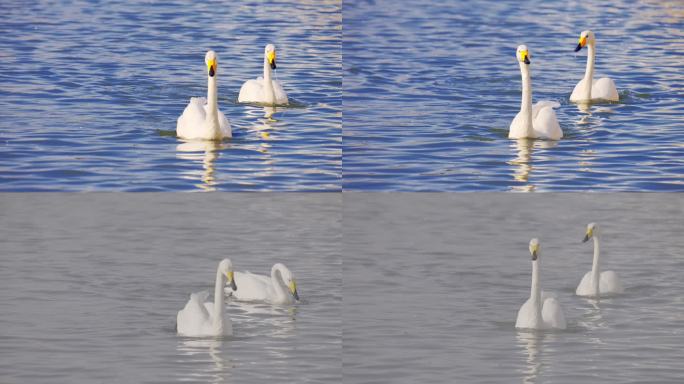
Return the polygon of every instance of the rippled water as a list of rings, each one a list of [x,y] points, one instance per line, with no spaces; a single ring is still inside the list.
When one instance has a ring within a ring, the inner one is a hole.
[[[343,11],[344,99],[344,188],[350,190],[449,190],[544,191],[549,190],[684,191],[684,123],[683,28],[684,8],[680,1],[602,1],[597,3],[554,1],[475,1],[379,1],[345,2]],[[534,100],[556,100],[562,103],[557,115],[566,137],[557,143],[507,140],[508,126],[520,107],[520,72],[515,57],[516,46],[525,43],[533,56],[531,66]],[[586,111],[569,102],[570,93],[585,71],[586,49],[577,54],[573,53],[580,31],[591,28],[597,35],[597,66],[595,75],[613,77],[621,94],[619,104],[593,105]]]
[[[331,1],[227,2],[109,2],[102,4],[87,2],[3,2],[0,6],[0,109],[0,190],[129,190],[341,190],[341,1]],[[220,145],[187,145],[175,138],[176,120],[192,96],[206,96],[206,69],[203,57],[209,48],[219,55],[219,106],[232,123],[234,139]],[[264,46],[271,41],[279,48],[277,77],[283,84],[295,106],[278,110],[269,120],[262,107],[240,105],[235,102],[242,82],[261,75]]]
[[[522,195],[478,194],[345,194],[344,221],[343,351],[345,383],[507,382],[548,383],[648,383],[680,382],[684,374],[683,291],[684,246],[683,231],[684,198],[677,194],[564,194]],[[518,309],[529,296],[531,269],[528,241],[537,236],[541,243],[541,286],[557,295],[569,323],[566,331],[532,333],[515,331],[515,322]],[[596,221],[602,230],[601,259],[604,270],[615,270],[625,284],[626,294],[598,302],[577,297],[573,293],[582,276],[592,268],[592,246],[581,242],[589,221]]]
[[[339,195],[251,194],[189,195],[167,194],[120,195],[112,194],[5,194],[0,200],[0,227],[4,229],[0,259],[0,383],[109,383],[232,382],[245,383],[292,382],[341,382],[341,220]],[[216,266],[223,257],[231,257],[236,269],[267,273],[274,262],[281,261],[294,271],[301,300],[295,307],[229,303],[226,309],[233,322],[234,336],[221,339],[181,338],[175,332],[175,314],[185,305],[190,293],[213,288]]]

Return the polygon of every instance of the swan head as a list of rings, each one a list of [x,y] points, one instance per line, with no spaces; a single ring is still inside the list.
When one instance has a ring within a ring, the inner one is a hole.
[[[299,300],[299,296],[297,290],[297,286],[296,281],[291,271],[281,263],[278,263],[273,266],[273,270],[276,270],[280,272],[280,275],[283,281],[287,286],[290,292],[296,300]]]
[[[598,227],[596,223],[588,223],[585,235],[583,242],[587,242],[589,240],[597,234]]]
[[[539,240],[536,238],[534,238],[530,240],[529,246],[529,250],[532,256],[532,260],[535,261],[538,259],[539,255],[539,250],[540,246],[539,245]]]
[[[528,49],[526,45],[519,45],[517,49],[516,55],[519,62],[522,62],[529,65],[530,64],[530,60],[529,59],[530,55]]]
[[[270,65],[271,69],[276,69],[276,50],[274,45],[272,44],[267,44],[265,48],[264,54],[266,59]]]
[[[595,40],[595,37],[593,32],[589,30],[586,30],[581,32],[579,39],[578,44],[575,49],[576,53],[588,44],[594,44]]]
[[[234,279],[234,275],[233,266],[231,260],[226,258],[219,263],[218,269],[221,274],[225,276],[227,280],[227,284],[229,284],[233,290],[238,290]]]
[[[205,58],[205,62],[207,66],[209,76],[214,77],[216,73],[217,69],[217,56],[213,50],[211,50],[206,53]]]

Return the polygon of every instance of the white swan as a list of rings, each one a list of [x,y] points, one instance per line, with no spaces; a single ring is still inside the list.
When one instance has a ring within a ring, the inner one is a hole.
[[[563,311],[559,303],[555,298],[541,290],[539,279],[540,272],[539,267],[540,259],[539,240],[535,238],[530,241],[529,248],[532,255],[532,281],[530,298],[522,305],[518,313],[516,324],[516,328],[529,329],[566,329],[566,322]]]
[[[191,294],[190,299],[182,310],[177,313],[177,333],[182,336],[199,337],[205,337],[227,335],[232,335],[232,325],[230,319],[226,315],[224,309],[224,276],[233,289],[237,289],[233,274],[233,267],[230,259],[224,259],[219,264],[217,269],[215,286],[214,299],[214,303],[204,302],[208,298],[209,292],[204,292]]]
[[[577,83],[570,97],[570,101],[575,102],[585,102],[595,100],[619,101],[619,96],[614,81],[606,77],[593,81],[595,56],[595,36],[592,31],[586,30],[581,33],[577,47],[575,48],[575,52],[581,50],[584,46],[588,47],[587,63],[584,78]]]
[[[295,300],[299,300],[295,278],[289,269],[279,262],[272,267],[270,277],[266,276],[253,274],[249,272],[235,272],[235,278],[239,285],[239,289],[236,290],[233,286],[225,288],[236,300],[245,301],[260,301],[275,304],[292,304]]]
[[[533,107],[532,102],[532,93],[531,78],[529,70],[530,56],[526,45],[519,45],[516,54],[519,62],[522,78],[522,93],[521,110],[515,117],[510,125],[509,134],[509,139],[532,138],[558,140],[563,137],[563,133],[558,122],[554,108],[560,107],[559,103],[552,101],[539,101]]]
[[[193,97],[190,101],[177,121],[177,126],[176,131],[179,138],[190,140],[221,140],[225,138],[232,138],[232,133],[230,123],[222,112],[218,110],[217,91],[217,57],[213,50],[206,53],[205,60],[208,71],[208,85],[207,98]]]
[[[594,238],[594,252],[592,270],[586,273],[582,279],[576,290],[576,295],[581,296],[598,298],[602,295],[607,295],[623,293],[624,289],[615,272],[611,271],[607,271],[601,272],[600,267],[600,254],[599,233],[598,226],[594,223],[588,224],[586,233],[583,242],[587,242],[590,238]]]
[[[288,97],[279,81],[272,79],[272,70],[276,68],[276,52],[274,44],[269,44],[265,47],[264,58],[263,77],[246,81],[242,86],[238,98],[238,102],[245,103],[257,103],[273,105],[288,105]]]

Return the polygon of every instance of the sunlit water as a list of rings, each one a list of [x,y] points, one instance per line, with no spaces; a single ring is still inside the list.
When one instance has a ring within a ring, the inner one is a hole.
[[[0,227],[4,229],[0,259],[0,383],[160,383],[183,382],[212,383],[332,383],[341,381],[341,317],[340,197],[336,195],[215,195],[210,199],[195,195],[159,194],[131,195],[96,194],[59,196],[38,194],[20,194],[0,198]],[[233,322],[234,336],[221,339],[182,338],[175,334],[176,313],[187,303],[190,293],[213,289],[217,264],[223,257],[230,257],[236,269],[268,274],[273,263],[284,262],[296,276],[301,302],[293,306],[227,303],[226,310]]]
[[[564,194],[523,195],[481,194],[350,194],[345,196],[344,215],[343,361],[345,383],[602,383],[680,383],[684,374],[684,280],[683,198],[675,194],[572,195]],[[533,236],[541,241],[541,288],[555,293],[565,312],[568,330],[552,332],[524,332],[515,330],[517,311],[530,295],[531,265],[528,243]],[[575,297],[574,290],[584,274],[592,268],[592,245],[581,242],[588,222],[597,221],[603,234],[601,249],[603,270],[615,270],[627,290],[624,295],[598,301]]]
[[[344,101],[344,188],[350,190],[385,190],[422,191],[463,190],[530,191],[563,190],[684,191],[684,78],[682,74],[684,49],[684,7],[680,1],[603,1],[599,2],[533,1],[377,1],[345,2],[343,11]],[[556,100],[562,104],[556,113],[566,136],[559,142],[517,141],[507,140],[508,126],[520,108],[521,90],[520,71],[515,55],[518,44],[527,44],[532,55],[531,69],[534,100]],[[586,49],[574,54],[580,31],[591,28],[597,36],[596,77],[610,76],[617,84],[621,102],[581,108],[568,102],[572,89],[585,73]]]
[[[326,1],[261,3],[245,1],[213,2],[109,2],[105,5],[81,1],[64,3],[3,1],[0,5],[0,137],[0,190],[123,190],[127,191],[228,190],[341,190],[341,1]],[[206,96],[207,81],[204,54],[211,48],[219,55],[219,106],[232,123],[234,139],[221,144],[184,144],[175,137],[176,121],[192,96]],[[264,45],[274,43],[279,51],[276,78],[282,82],[294,106],[279,109],[268,119],[263,107],[236,104],[241,83],[262,74]]]

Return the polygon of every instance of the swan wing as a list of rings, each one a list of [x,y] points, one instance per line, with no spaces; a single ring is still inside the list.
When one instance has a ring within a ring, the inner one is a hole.
[[[592,296],[595,294],[594,293],[591,286],[591,271],[588,271],[583,277],[576,290],[576,295],[581,296]]]
[[[205,108],[206,102],[206,98],[198,97],[192,97],[190,101],[177,121],[177,136],[185,138],[189,138],[195,135],[195,132],[203,127],[206,117],[206,112]]]
[[[258,102],[262,99],[263,89],[263,78],[259,77],[259,78],[246,81],[242,86],[240,90],[238,98],[238,102]]]
[[[270,296],[271,278],[266,276],[254,274],[249,272],[235,272],[234,275],[236,285],[238,289],[234,291],[228,286],[226,286],[226,292],[231,293],[234,299],[244,301],[262,301],[267,300]]]
[[[219,127],[221,131],[224,138],[231,138],[232,136],[232,130],[229,122],[225,115],[224,115],[222,111],[218,110]]]
[[[543,301],[542,312],[542,316],[545,326],[546,327],[556,329],[565,329],[567,325],[563,311],[558,300],[552,297],[549,297]]]
[[[203,302],[208,296],[208,292],[202,292],[200,293],[191,294],[190,298],[183,309],[177,313],[177,330],[178,334],[188,336],[195,336],[203,334],[210,319],[210,315]]]
[[[560,106],[557,102],[547,101],[539,101],[533,108],[533,129],[535,133],[535,137],[553,140],[558,140],[563,137],[563,133],[558,122],[554,108]]]
[[[522,112],[518,112],[515,117],[512,121],[509,128],[509,134],[508,139],[518,139],[527,137],[527,132],[526,128],[523,124]]]
[[[609,78],[605,77],[596,80],[593,82],[591,96],[592,94],[592,100],[600,100],[619,101],[619,96],[614,81]]]
[[[603,294],[616,294],[623,293],[624,289],[617,275],[614,271],[605,271],[601,273],[599,287],[600,285],[600,292]]]
[[[289,103],[287,94],[286,93],[280,82],[276,80],[272,80],[273,87],[276,100],[276,104],[281,105],[285,105]]]
[[[533,105],[532,109],[532,113],[533,119],[536,118],[541,110],[547,107],[554,108],[559,108],[561,104],[555,101],[554,101],[542,100],[544,101],[539,101]]]
[[[516,323],[515,327],[525,329],[534,329],[538,327],[539,321],[536,317],[535,309],[530,298],[521,306],[518,312]]]

